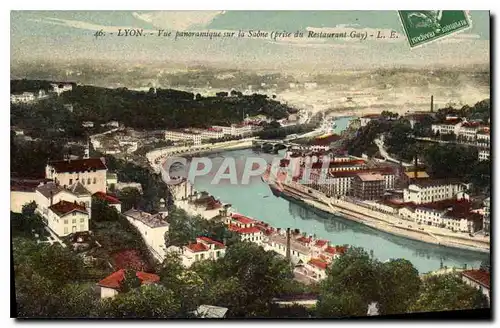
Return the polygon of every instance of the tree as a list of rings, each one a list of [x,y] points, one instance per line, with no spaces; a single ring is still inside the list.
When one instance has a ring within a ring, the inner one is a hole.
[[[187,317],[187,313],[183,314],[180,310],[180,299],[176,298],[173,292],[165,288],[161,285],[155,284],[151,284],[132,290],[127,293],[120,293],[115,298],[104,300],[99,311],[99,317],[112,318],[172,318]]]
[[[420,288],[421,282],[418,271],[408,260],[402,259],[391,259],[391,260],[382,264],[381,269],[381,281],[379,309],[381,314],[394,314],[405,313],[410,305],[414,302],[418,294]]]
[[[128,292],[132,290],[141,286],[141,281],[137,276],[136,271],[132,270],[125,270],[123,279],[120,283],[120,291],[124,293]]]
[[[417,299],[410,307],[410,312],[421,312],[442,311],[461,310],[481,308],[485,308],[489,307],[486,297],[478,290],[466,284],[458,277],[454,274],[445,274],[443,275],[435,275],[426,277],[423,281],[421,291]]]
[[[34,215],[37,207],[37,205],[35,201],[29,202],[22,206],[22,215],[26,217],[30,217]]]
[[[379,267],[362,248],[350,248],[345,254],[333,262],[331,266],[327,268],[327,276],[321,283],[321,289],[317,306],[317,316],[322,317],[365,316],[368,304],[380,301],[380,276]]]
[[[119,198],[122,203],[122,211],[125,212],[132,208],[138,208],[139,205],[141,201],[142,197],[141,193],[136,188],[126,187],[128,188],[123,188],[119,193]]]
[[[107,202],[98,198],[93,197],[91,207],[92,218],[91,222],[93,223],[97,222],[110,221],[118,221],[120,215],[114,207],[110,207]]]

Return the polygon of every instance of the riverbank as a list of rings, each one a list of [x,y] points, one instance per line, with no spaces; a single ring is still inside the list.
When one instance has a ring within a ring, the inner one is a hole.
[[[235,140],[210,144],[204,144],[193,146],[171,147],[161,148],[153,150],[147,153],[146,157],[150,165],[156,173],[160,173],[160,168],[162,164],[168,157],[175,156],[189,156],[214,153],[223,151],[227,151],[245,149],[252,147],[254,138],[246,138],[248,139]]]
[[[348,219],[381,231],[402,237],[427,243],[485,253],[489,253],[490,249],[489,242],[481,240],[472,240],[472,238],[467,239],[461,236],[453,236],[435,231],[422,231],[410,226],[415,222],[407,221],[404,224],[408,223],[408,227],[403,226],[403,220],[395,217],[389,218],[389,214],[379,213],[351,203],[341,200],[331,200],[314,189],[313,193],[304,194],[304,199],[299,200],[307,205],[318,209],[329,214],[338,215]],[[296,193],[301,193],[298,189]]]

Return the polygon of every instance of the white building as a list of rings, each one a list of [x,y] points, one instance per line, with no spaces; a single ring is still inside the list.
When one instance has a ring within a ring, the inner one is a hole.
[[[194,145],[200,145],[202,140],[201,134],[192,132],[188,131],[190,130],[175,131],[171,130],[167,130],[166,132],[165,130],[165,138],[166,140],[177,141],[184,141],[192,143]]]
[[[89,191],[79,183],[76,183],[66,188],[53,182],[49,182],[39,185],[35,190],[35,201],[37,205],[36,211],[46,219],[49,214],[49,208],[55,204],[65,201],[71,203],[75,203],[87,211],[90,219],[91,195]]]
[[[483,148],[490,148],[490,130],[488,129],[483,129],[477,132],[477,146]]]
[[[440,124],[435,124],[431,125],[432,132],[436,134],[437,132],[441,135],[454,133],[457,137],[459,134],[460,128],[462,125],[462,123],[460,119],[451,119],[444,122],[446,123]]]
[[[483,223],[485,232],[488,233],[490,232],[490,197],[489,197],[485,199],[483,203],[484,205],[484,216]]]
[[[73,185],[74,183],[79,182],[92,194],[100,191],[106,193],[106,180],[107,168],[104,162],[104,159],[96,158],[89,158],[87,159],[52,161],[47,164],[45,172],[45,178],[55,180],[53,181],[64,187]]]
[[[86,121],[82,122],[82,127],[89,128],[93,128],[94,126],[94,122],[90,121]]]
[[[461,272],[461,276],[463,281],[467,284],[481,291],[483,295],[485,295],[489,303],[491,298],[490,293],[490,272],[482,270],[467,270]]]
[[[240,237],[240,241],[248,241],[253,242],[257,244],[262,244],[264,235],[262,231],[254,225],[258,222],[255,220],[236,213],[231,215],[228,219],[228,226],[230,231],[237,233]]]
[[[230,126],[212,126],[213,129],[221,130],[223,134],[223,135],[238,136],[245,136],[250,135],[255,131],[259,129],[258,127],[254,127],[254,125],[248,124],[233,124]]]
[[[106,179],[106,181],[107,189],[109,189],[111,185],[116,187],[117,182],[118,184],[118,177],[116,173],[107,172]]]
[[[99,282],[97,284],[100,288],[101,299],[108,298],[113,298],[118,294],[122,284],[122,282],[125,277],[125,269],[120,269],[107,277],[103,279]],[[158,275],[141,271],[137,271],[136,274],[137,278],[141,281],[141,286],[142,286],[159,282],[160,278]]]
[[[412,202],[416,204],[435,202],[448,199],[454,199],[458,193],[466,190],[467,188],[465,184],[457,181],[449,180],[450,181],[442,180],[424,180],[418,181],[418,180],[408,186],[408,188],[404,189],[403,196],[404,202]]]
[[[17,213],[22,213],[22,207],[34,201],[36,202],[36,188],[41,185],[48,182],[41,180],[14,179],[13,179],[12,178],[10,189],[10,211]]]
[[[134,209],[131,209],[124,213],[125,216],[129,222],[137,228],[147,245],[152,254],[161,262],[164,260],[166,248],[165,247],[165,235],[169,230],[169,225],[160,214],[153,215],[149,213]]]
[[[316,281],[319,281],[325,278],[326,278],[326,270],[329,264],[328,262],[323,259],[319,258],[311,258],[304,266],[308,273],[308,277],[309,277]]]
[[[224,244],[220,242],[214,240],[207,237],[197,237],[195,243],[191,243],[183,247],[180,256],[183,265],[188,268],[194,263],[198,261],[207,260],[215,260],[221,258],[225,256],[226,248]]]
[[[491,155],[490,149],[479,149],[478,154],[478,159],[481,161],[489,160],[490,158],[490,153]]]
[[[73,87],[71,84],[63,83],[65,84],[57,84],[53,83],[51,85],[53,89],[52,91],[56,93],[58,96],[63,93],[68,91],[72,91]]]
[[[313,255],[313,250],[310,246],[300,242],[296,240],[292,237],[290,237],[290,259],[292,263],[297,264],[304,264],[310,261]],[[264,249],[267,251],[273,251],[283,256],[287,255],[286,248],[287,250],[287,240],[286,235],[282,232],[278,233],[274,233],[269,236],[264,244]]]
[[[44,220],[48,227],[56,234],[61,237],[72,233],[88,231],[89,229],[89,209],[74,202],[70,202],[62,200],[53,205],[49,206],[46,215],[43,215]]]
[[[10,102],[14,104],[25,103],[31,103],[35,101],[36,99],[35,94],[31,92],[24,92],[21,94],[12,94],[10,97]]]

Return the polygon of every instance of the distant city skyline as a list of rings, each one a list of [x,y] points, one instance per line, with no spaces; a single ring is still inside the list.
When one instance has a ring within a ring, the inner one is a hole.
[[[479,64],[489,64],[489,11],[471,11],[472,28],[466,31],[410,51],[396,11],[196,11],[168,12],[162,11],[146,12],[130,11],[11,11],[11,64],[26,61],[91,61],[95,60],[116,61],[117,66],[122,61],[147,63],[196,64],[220,66],[231,68],[278,69],[285,68],[318,71],[326,69],[367,69],[379,67],[426,67],[449,66],[458,67]],[[367,32],[376,34],[380,31],[388,35],[393,31],[400,34],[399,39],[367,40],[308,38],[273,39],[269,38],[220,39],[184,38],[176,40],[156,36],[124,38],[115,36],[93,37],[96,31],[103,30],[106,34],[127,28],[141,28],[156,35],[159,29],[167,31],[227,31],[234,32],[251,30],[287,32],[303,31],[349,33]]]

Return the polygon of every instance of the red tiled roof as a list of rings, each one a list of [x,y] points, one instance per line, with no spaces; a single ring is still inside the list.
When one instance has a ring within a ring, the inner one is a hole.
[[[201,237],[196,238],[199,239],[207,243],[216,245],[219,248],[225,248],[225,245],[222,243],[218,241],[212,239],[208,237],[203,236]]]
[[[315,246],[320,247],[326,246],[325,245],[329,242],[326,240],[318,240],[315,242]]]
[[[476,282],[489,289],[490,287],[490,273],[484,270],[465,270],[467,271],[462,271],[462,275]]]
[[[185,246],[193,252],[201,252],[206,251],[209,249],[205,244],[201,243],[191,243]]]
[[[88,213],[85,208],[85,207],[72,202],[68,202],[63,200],[49,207],[53,212],[60,216],[63,216],[74,211],[78,211],[84,213]]]
[[[121,204],[121,203],[118,199],[103,192],[97,192],[92,196],[94,196],[109,203],[110,204]]]
[[[321,259],[317,258],[313,258],[307,263],[309,264],[323,270],[326,270],[328,263],[325,261]]]
[[[100,158],[91,158],[87,159],[68,160],[56,161],[52,161],[48,164],[53,167],[56,172],[81,172],[95,170],[106,170],[107,168],[106,166]]]
[[[120,269],[107,277],[98,282],[98,286],[116,289],[120,287],[120,283],[123,281],[125,274],[125,269]],[[136,271],[136,276],[140,279],[142,284],[146,284],[158,282],[161,278],[157,275],[140,271]]]
[[[387,175],[394,174],[394,169],[390,167],[383,167],[381,168],[376,168],[366,169],[354,170],[332,171],[329,172],[329,174],[332,178],[349,177],[353,177],[361,173],[379,173],[383,175]],[[311,173],[311,179],[315,178],[314,172],[313,170]]]
[[[342,246],[330,246],[326,248],[325,251],[326,252],[333,255],[338,254],[343,254],[346,250],[346,248]]]
[[[237,213],[233,213],[231,217],[235,220],[243,224],[247,224],[256,223],[256,220],[252,219]]]
[[[297,237],[296,241],[307,244],[311,242],[312,240],[312,238],[310,237],[306,237],[302,236],[298,238]]]
[[[229,230],[235,232],[239,234],[249,234],[258,233],[262,231],[257,227],[254,226],[245,228],[241,228],[235,225],[229,225]]]

